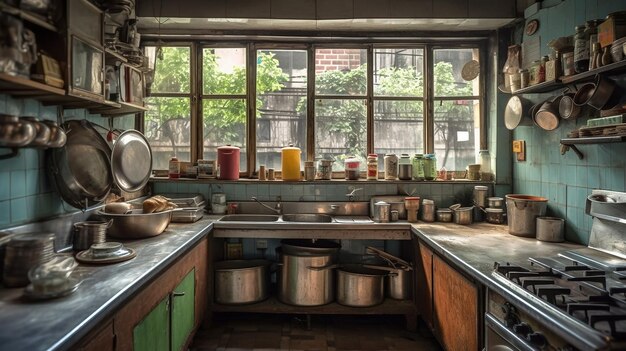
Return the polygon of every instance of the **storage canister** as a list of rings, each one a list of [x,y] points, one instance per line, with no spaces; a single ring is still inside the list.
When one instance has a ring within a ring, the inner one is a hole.
[[[506,201],[508,225],[509,233],[513,235],[525,237],[535,237],[536,233],[536,218],[545,215],[548,200],[546,198],[529,195],[510,194],[505,196]]]
[[[290,144],[288,147],[283,147],[281,150],[281,163],[282,179],[285,181],[296,181],[300,180],[301,176],[301,171],[300,167],[301,161],[301,149]]]
[[[384,223],[388,223],[390,220],[390,207],[391,207],[389,203],[383,201],[379,201],[374,204],[374,210],[373,219],[375,222]]]
[[[440,222],[452,222],[453,216],[452,210],[448,209],[439,209],[436,211],[437,221]]]
[[[424,161],[423,154],[415,154],[412,159],[412,166],[413,164],[412,172],[412,176],[413,180],[423,181],[424,179]]]
[[[399,161],[399,169],[398,178],[401,180],[411,180],[412,176],[412,165],[411,160],[409,154],[401,154]]]
[[[541,241],[554,242],[560,242],[564,241],[564,219],[555,217],[538,217],[536,221],[536,239]]]
[[[358,180],[359,178],[360,167],[360,163],[359,159],[354,156],[351,156],[346,159],[344,163],[345,167],[345,179],[348,180]]]
[[[385,154],[384,159],[384,164],[385,180],[396,180],[398,177],[398,156],[392,153],[390,154]]]
[[[332,164],[335,160],[327,159],[322,159],[318,161],[318,168],[317,173],[316,175],[317,179],[326,180],[330,180],[332,177]]]
[[[500,208],[487,208],[485,209],[486,213],[486,220],[488,223],[497,224],[503,224],[505,223],[504,214],[504,210]]]
[[[240,149],[239,147],[229,145],[217,147],[217,178],[223,180],[239,180]]]
[[[311,181],[315,180],[315,165],[314,161],[305,161],[305,168],[304,177],[306,181]]]
[[[421,206],[422,210],[422,217],[423,221],[428,222],[434,222],[435,220],[435,204],[433,200],[428,199],[424,199]]]
[[[368,154],[367,161],[367,180],[377,180],[378,178],[378,155],[376,154]]]

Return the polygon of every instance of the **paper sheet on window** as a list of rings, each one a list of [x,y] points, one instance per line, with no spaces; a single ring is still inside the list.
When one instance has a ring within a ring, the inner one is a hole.
[[[529,68],[533,61],[540,60],[541,56],[540,49],[541,41],[540,36],[535,36],[537,37],[526,38],[522,45],[522,68]]]

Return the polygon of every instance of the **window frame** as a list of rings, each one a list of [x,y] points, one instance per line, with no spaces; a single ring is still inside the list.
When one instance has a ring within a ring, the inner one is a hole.
[[[173,41],[160,44],[164,46],[191,46],[190,93],[152,93],[150,97],[190,97],[191,109],[191,161],[196,162],[203,154],[203,133],[200,119],[202,115],[202,100],[214,98],[245,98],[247,107],[246,116],[246,137],[247,169],[240,172],[240,177],[256,177],[256,68],[257,50],[307,50],[307,141],[306,160],[315,160],[315,100],[320,99],[365,100],[367,112],[367,144],[366,149],[368,153],[374,152],[374,101],[421,101],[424,107],[423,118],[423,139],[425,144],[423,148],[425,153],[434,153],[434,105],[437,101],[452,100],[477,100],[479,104],[479,150],[487,149],[487,142],[485,94],[487,53],[487,44],[486,40],[461,39],[437,43],[430,41],[411,42],[409,39],[390,42],[374,40],[364,42],[359,40],[330,42],[313,40],[301,42],[261,41],[190,41]],[[325,95],[315,94],[315,52],[321,48],[367,49],[367,91],[365,95]],[[374,71],[374,49],[394,49],[392,48],[413,49],[422,49],[424,54],[423,67],[424,90],[422,96],[375,96],[373,75]],[[479,95],[469,96],[455,96],[443,97],[434,95],[434,51],[441,49],[469,49],[478,49],[480,68],[480,73],[478,77]],[[218,95],[206,95],[202,89],[202,56],[204,48],[246,48],[247,57],[246,68],[246,82],[247,90],[245,95],[230,94]],[[138,125],[143,129],[144,121],[142,112]],[[155,46],[156,42],[147,42],[145,46]]]

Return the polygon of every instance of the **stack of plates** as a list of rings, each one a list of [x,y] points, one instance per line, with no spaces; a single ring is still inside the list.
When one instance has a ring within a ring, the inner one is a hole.
[[[91,245],[90,249],[79,252],[76,256],[76,260],[83,263],[100,264],[116,263],[125,261],[136,257],[136,252],[134,249],[125,247],[122,243],[116,242],[105,242]]]
[[[12,238],[10,242],[7,244],[4,261],[3,280],[5,286],[10,287],[22,287],[29,284],[28,273],[30,269],[43,263],[49,262],[54,257],[54,243],[55,235],[51,233],[27,233],[29,234],[18,235]]]

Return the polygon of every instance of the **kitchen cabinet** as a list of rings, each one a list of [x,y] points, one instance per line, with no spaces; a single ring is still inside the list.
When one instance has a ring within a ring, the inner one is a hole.
[[[181,350],[191,342],[194,332],[203,320],[207,304],[208,239],[205,237],[194,247],[165,270],[125,303],[111,318],[102,324],[111,325],[111,328],[88,334],[75,349],[87,351],[161,350]],[[97,339],[102,340],[103,347],[93,340]]]
[[[192,331],[194,324],[194,285],[195,271],[193,268],[166,298],[165,297],[133,330],[133,351],[158,351],[181,350]]]
[[[417,268],[418,299],[417,304],[422,317],[441,344],[445,350],[478,350],[482,343],[480,337],[480,317],[482,313],[479,308],[480,296],[480,290],[478,285],[457,270],[420,241],[419,248],[420,264]]]

